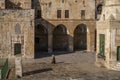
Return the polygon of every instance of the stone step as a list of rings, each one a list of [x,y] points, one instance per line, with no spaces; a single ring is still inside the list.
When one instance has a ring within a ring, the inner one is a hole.
[[[114,66],[113,66],[112,70],[120,71],[120,63],[118,63]]]
[[[116,67],[112,67],[115,69],[120,69],[120,68]]]
[[[112,70],[120,71],[120,63],[118,63],[114,66],[113,66]]]
[[[111,68],[113,69],[111,70],[120,71],[120,69]]]
[[[115,67],[117,66],[113,67],[113,68],[118,69],[120,69],[120,67]]]
[[[120,68],[120,66],[116,65],[117,66],[113,66],[119,68]]]
[[[116,64],[118,65],[115,65],[119,67],[120,65]]]

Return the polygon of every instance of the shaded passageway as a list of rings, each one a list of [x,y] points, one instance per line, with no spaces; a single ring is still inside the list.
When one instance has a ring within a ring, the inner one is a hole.
[[[82,24],[80,24],[75,28],[74,33],[74,50],[86,50],[87,48],[87,29],[86,25]]]

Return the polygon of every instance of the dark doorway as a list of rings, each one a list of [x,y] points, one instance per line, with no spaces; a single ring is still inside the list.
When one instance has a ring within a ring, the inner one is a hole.
[[[15,45],[14,43],[14,55],[21,54],[21,44],[20,43],[16,43]]]
[[[105,56],[105,34],[100,34],[99,37],[100,35],[99,39],[100,41],[99,45],[100,45],[99,49],[100,51],[100,55]]]
[[[74,31],[74,50],[86,50],[87,48],[87,29],[86,25],[82,24],[81,24],[79,25],[78,25]]]
[[[62,25],[59,25],[54,29],[53,34],[53,51],[67,51],[68,47],[68,41],[67,30],[65,26],[61,24]]]
[[[36,26],[35,31],[35,51],[38,52],[47,52],[48,50],[48,33],[46,28],[41,24],[40,24]]]
[[[120,61],[120,46],[118,46],[117,49],[117,61]]]

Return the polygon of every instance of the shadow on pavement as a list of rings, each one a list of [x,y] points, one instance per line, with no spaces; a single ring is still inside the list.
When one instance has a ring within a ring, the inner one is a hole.
[[[23,76],[28,76],[40,73],[50,71],[52,71],[52,68],[46,68],[48,69],[43,69],[32,71],[27,72],[23,73]]]

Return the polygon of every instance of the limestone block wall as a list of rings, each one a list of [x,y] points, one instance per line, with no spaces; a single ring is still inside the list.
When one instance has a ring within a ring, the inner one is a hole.
[[[8,0],[4,3],[6,3],[5,7],[6,5],[6,8],[10,9],[14,9],[18,8],[21,9],[19,8],[24,9],[31,9],[31,0]]]
[[[103,10],[100,20],[120,20],[120,6],[107,6],[103,7]]]
[[[96,5],[103,4],[105,1],[106,0],[96,0]]]
[[[0,9],[5,9],[5,0],[0,0]]]
[[[118,65],[116,64],[120,61],[117,60],[117,57],[120,57],[116,54],[118,54],[117,51],[117,47],[120,46],[120,36],[119,38],[120,32],[120,28],[119,30],[120,25],[119,20],[120,22],[120,5],[119,7],[120,3],[120,0],[106,0],[105,5],[103,8],[103,11],[100,19],[97,23],[97,48],[96,61],[99,62],[108,68],[111,69],[116,68],[114,67]],[[100,34],[104,34],[105,36],[105,58],[102,58],[98,57],[100,47],[100,43],[99,39],[100,40],[99,36]]]
[[[80,0],[76,0],[78,1],[72,0],[64,0],[62,3],[62,0],[41,0],[41,1],[39,0],[40,4],[41,5],[37,4],[39,5],[37,6],[41,6],[42,17],[45,19],[57,19],[57,10],[61,10],[62,11],[61,14],[62,14],[61,17],[62,15],[61,19],[65,19],[65,10],[69,10],[69,19],[81,19],[81,10],[85,10],[85,19],[95,19],[95,0],[84,0],[86,1]]]
[[[111,41],[110,34],[111,36],[110,31],[110,23],[106,21],[102,22],[101,20],[101,22],[97,22],[97,49],[96,54],[97,52],[96,57],[96,62],[101,62],[101,64],[102,64],[108,68],[109,68],[110,52],[110,45]],[[100,34],[104,34],[105,36],[105,50],[104,48],[105,52],[105,59],[103,58],[99,58],[98,55],[100,52]]]
[[[119,38],[120,32],[120,27],[119,29],[120,25],[119,21],[111,21],[107,22],[109,21],[106,21],[102,22],[97,22],[97,52],[96,56],[97,54],[96,59],[97,62],[101,62],[105,66],[110,69],[114,66],[115,66],[118,61],[117,60],[117,46],[120,46],[120,36]],[[100,43],[99,39],[100,41],[99,35],[101,34],[105,34],[105,53],[106,59],[105,60],[103,59],[98,58],[99,51],[100,47]]]
[[[34,3],[35,13],[37,17],[38,12],[41,11],[41,18],[36,18],[35,23],[36,25],[41,24],[47,29],[48,33],[48,52],[51,52],[53,49],[53,42],[54,44],[53,39],[54,39],[53,36],[53,31],[57,26],[61,24],[65,26],[67,30],[67,37],[68,35],[67,39],[63,36],[60,37],[64,39],[64,41],[62,40],[66,45],[64,46],[68,46],[68,50],[71,51],[73,51],[74,43],[73,44],[74,40],[73,41],[74,37],[74,31],[76,27],[80,24],[85,24],[87,28],[87,50],[90,51],[94,51],[95,49],[95,30],[96,22],[94,21],[95,19],[95,0],[83,0],[85,1],[81,0],[35,0]],[[85,20],[81,20],[81,10],[85,10]],[[57,10],[61,10],[61,19],[57,18]],[[65,18],[65,10],[69,10],[69,18]],[[59,39],[58,39],[54,42],[58,43],[55,45],[59,44]],[[45,43],[46,40],[43,41],[45,42],[41,45],[45,45],[46,41]]]
[[[15,43],[19,43],[21,44],[22,54],[23,56],[33,58],[34,54],[34,10],[1,10],[0,13],[0,53],[1,53],[3,57],[14,56],[14,45]]]
[[[105,4],[108,5],[120,5],[120,0],[105,0]]]
[[[120,25],[119,21],[114,21],[110,23],[111,27],[111,53],[110,57],[111,55],[111,60],[113,61],[117,61],[117,47],[120,46]]]

